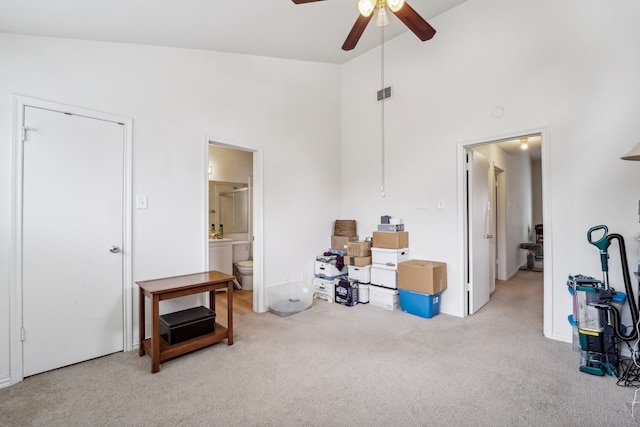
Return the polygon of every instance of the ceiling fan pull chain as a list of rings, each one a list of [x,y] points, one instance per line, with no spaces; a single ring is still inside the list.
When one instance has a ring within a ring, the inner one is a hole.
[[[385,114],[384,107],[385,103],[384,88],[384,26],[381,26],[381,89],[383,94],[381,102],[381,194],[384,199],[386,197],[385,190],[385,128],[384,124],[385,120]]]

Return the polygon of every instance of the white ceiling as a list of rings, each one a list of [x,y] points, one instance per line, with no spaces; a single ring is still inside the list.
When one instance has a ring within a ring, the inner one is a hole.
[[[541,137],[538,133],[537,135],[522,136],[527,139],[528,148],[527,150],[530,154],[531,158],[535,160],[540,160],[541,156]],[[511,154],[518,153],[523,151],[521,147],[521,142],[520,138],[515,138],[517,139],[513,139],[496,142],[496,145],[504,151]]]
[[[371,21],[355,49],[349,52],[342,51],[341,47],[358,15],[357,0],[330,0],[298,5],[289,0],[28,0],[0,0],[0,32],[102,41],[130,43],[189,48],[309,61],[341,64],[379,45],[381,37],[381,30]],[[408,2],[426,21],[463,3],[468,0],[413,0]],[[391,24],[383,28],[386,41],[409,30],[390,13]],[[424,43],[414,36],[413,43]]]

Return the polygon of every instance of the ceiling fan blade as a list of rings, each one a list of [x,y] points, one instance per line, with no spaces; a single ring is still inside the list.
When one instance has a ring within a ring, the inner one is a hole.
[[[410,6],[405,2],[401,9],[397,12],[393,12],[420,40],[425,41],[431,39],[437,31],[430,25]]]
[[[343,50],[348,51],[353,49],[356,45],[373,15],[372,13],[367,17],[359,14],[357,19],[346,39],[342,47]]]
[[[323,0],[291,0],[293,1],[293,3],[298,4],[311,3],[309,2],[325,1]]]

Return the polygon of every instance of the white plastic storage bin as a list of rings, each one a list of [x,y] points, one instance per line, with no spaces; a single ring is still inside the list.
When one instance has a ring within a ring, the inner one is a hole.
[[[358,296],[359,303],[369,303],[370,299],[370,285],[368,284],[359,283],[359,287]]]
[[[397,289],[397,269],[394,267],[389,267],[382,265],[372,265],[371,270],[371,284],[388,288],[393,289]]]
[[[314,294],[316,298],[321,299],[332,302],[335,301],[335,280],[324,279],[318,278],[313,278],[312,282],[314,289]]]
[[[365,266],[354,266],[348,265],[348,276],[350,280],[356,280],[360,283],[371,283],[371,265]]]
[[[377,306],[384,308],[388,310],[400,310],[399,291],[397,290],[388,289],[377,286],[371,285],[369,288],[369,304]]]
[[[336,267],[335,263],[322,261],[323,260],[315,260],[315,277],[328,279],[332,279],[341,276],[346,276],[348,273],[348,269],[344,265],[341,271]]]
[[[295,282],[266,288],[266,292],[269,311],[282,317],[284,317],[306,310],[312,306],[313,292],[313,288],[304,282]]]
[[[399,249],[372,248],[372,264],[384,265],[390,267],[397,268],[398,264],[401,262],[409,260],[409,248]]]

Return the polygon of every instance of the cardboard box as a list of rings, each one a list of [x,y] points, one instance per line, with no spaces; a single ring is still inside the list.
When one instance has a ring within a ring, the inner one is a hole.
[[[379,248],[396,249],[401,249],[409,247],[409,235],[407,231],[397,232],[377,232],[373,231],[373,247]]]
[[[318,278],[313,278],[312,283],[315,291],[313,297],[328,301],[333,302],[335,298],[335,290],[336,280],[330,280]]]
[[[366,266],[348,266],[348,276],[350,280],[354,280],[360,283],[371,283],[371,265]]]
[[[347,249],[347,255],[359,257],[363,257],[372,256],[371,252],[372,242],[370,241],[355,241],[351,242],[348,242]]]
[[[344,263],[345,265],[350,266],[357,266],[361,267],[369,265],[373,264],[372,263],[372,256],[361,257],[353,256],[345,256],[343,257]]]
[[[371,271],[371,284],[378,286],[394,289],[397,289],[397,269],[394,267],[389,267],[381,265],[372,264]]]
[[[384,308],[388,310],[397,310],[400,308],[399,297],[399,290],[387,289],[382,287],[371,285],[369,288],[369,303],[372,305]]]
[[[353,306],[357,305],[359,301],[358,292],[358,285],[357,281],[341,280],[335,285],[335,302],[347,306]]]
[[[397,232],[404,231],[404,224],[378,224],[377,229],[379,231]]]
[[[383,266],[396,268],[402,262],[406,261],[410,259],[409,252],[409,248],[401,249],[394,249],[376,248],[372,248],[372,264],[377,267],[381,265]]]
[[[352,241],[357,241],[359,240],[358,236],[343,236],[331,235],[331,249],[342,251],[347,251],[348,243]]]
[[[348,269],[344,265],[342,269],[338,269],[335,262],[327,262],[316,260],[314,267],[314,273],[315,277],[326,279],[330,280],[340,276],[346,276],[348,273]]]
[[[443,291],[447,288],[447,272],[446,263],[440,262],[414,259],[402,262],[398,265],[398,288],[421,293],[433,295],[437,294]]]

